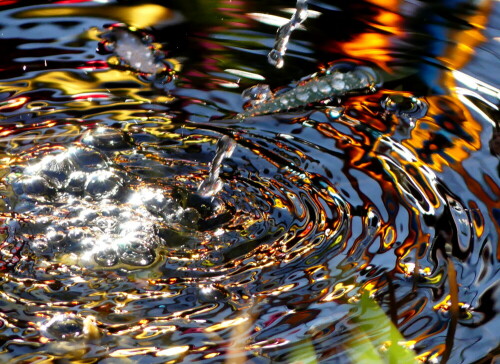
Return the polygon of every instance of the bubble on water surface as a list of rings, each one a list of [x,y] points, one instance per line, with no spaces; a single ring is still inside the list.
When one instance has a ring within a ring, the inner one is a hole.
[[[88,174],[84,172],[80,171],[75,171],[70,174],[65,182],[65,187],[64,185],[65,190],[66,190],[71,193],[78,194],[82,193],[84,191],[86,182],[87,182]]]
[[[84,331],[83,320],[71,314],[60,314],[55,316],[42,325],[41,330],[43,335],[51,339],[58,340],[69,340],[78,338],[83,336]]]
[[[125,138],[125,135],[119,130],[111,128],[98,127],[98,128],[90,130],[82,136],[82,143],[102,150],[112,149],[113,150],[118,150],[129,146]]]
[[[79,146],[77,147],[70,147],[67,152],[72,161],[78,166],[77,172],[88,171],[94,169],[107,167],[108,163],[105,156],[101,153],[94,149],[83,146]]]
[[[389,112],[395,115],[402,120],[408,123],[414,122],[419,119],[425,116],[428,110],[428,106],[426,102],[416,97],[412,96],[406,96],[398,94],[388,95],[385,99],[384,98],[381,102],[382,107]]]
[[[242,98],[244,102],[248,102],[250,106],[254,106],[266,101],[273,100],[274,96],[268,84],[258,84],[247,89],[242,92]]]
[[[123,185],[123,181],[118,175],[111,171],[107,170],[98,170],[89,174],[86,179],[85,186],[85,193],[86,193],[94,198],[102,199],[107,198],[112,198],[117,196],[120,192]]]
[[[34,175],[43,176],[45,179],[58,188],[61,187],[64,182],[68,177],[69,174],[75,170],[75,166],[70,156],[66,153],[59,153],[59,154],[46,158],[42,161],[37,164],[31,166],[27,168],[26,173]]]
[[[111,267],[117,264],[119,259],[119,256],[116,250],[112,248],[106,248],[102,250],[100,250],[94,254],[94,255],[95,262],[104,267]]]
[[[50,184],[44,177],[40,176],[24,176],[20,178],[15,180],[13,184],[13,189],[15,193],[19,195],[42,196],[49,197],[55,193],[55,187]]]

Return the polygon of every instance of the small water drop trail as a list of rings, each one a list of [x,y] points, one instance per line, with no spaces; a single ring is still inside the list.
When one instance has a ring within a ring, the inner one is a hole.
[[[289,40],[292,32],[302,23],[306,20],[308,15],[308,11],[307,0],[297,0],[296,6],[296,10],[292,16],[289,22],[280,27],[277,32],[274,46],[268,55],[268,62],[273,65],[277,68],[282,68],[284,64],[284,56],[286,52]]]
[[[217,150],[211,165],[208,177],[200,184],[196,192],[203,197],[208,197],[214,195],[222,189],[223,183],[219,178],[221,166],[224,159],[230,157],[235,149],[236,143],[233,139],[228,136],[223,136],[219,141],[217,145]]]

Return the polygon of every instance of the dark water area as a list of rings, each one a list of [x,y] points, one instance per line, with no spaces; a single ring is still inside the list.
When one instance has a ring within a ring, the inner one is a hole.
[[[295,1],[196,0],[188,1],[0,1],[0,185],[0,362],[7,363],[316,363],[490,363],[500,354],[499,236],[500,232],[499,3],[494,1],[308,1],[309,18],[292,33],[282,68],[277,69],[266,61],[277,30],[293,13]],[[328,79],[341,84],[358,69],[373,70],[383,79],[378,87],[335,93],[335,85],[321,83]],[[258,84],[267,84],[274,94],[258,113],[259,101],[245,101],[241,92]],[[330,66],[351,62],[339,79]],[[202,181],[213,189],[206,194],[200,193]]]

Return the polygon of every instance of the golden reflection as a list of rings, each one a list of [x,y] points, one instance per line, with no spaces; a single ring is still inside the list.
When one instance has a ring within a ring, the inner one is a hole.
[[[37,88],[46,87],[53,88],[61,91],[68,95],[77,95],[83,93],[92,93],[103,94],[102,85],[106,83],[113,83],[118,80],[121,82],[129,82],[137,84],[137,89],[125,88],[121,89],[117,88],[112,89],[114,94],[122,94],[139,101],[151,101],[142,97],[137,94],[139,88],[147,88],[151,87],[147,83],[139,81],[133,73],[110,69],[93,72],[87,80],[82,79],[81,71],[49,71],[38,74],[31,78],[27,87],[21,88],[17,85],[14,87],[20,92],[32,90],[32,85],[37,84]],[[8,83],[4,83],[2,88],[8,86]]]
[[[29,99],[26,97],[19,97],[4,101],[0,103],[0,111],[12,111],[9,109],[14,109],[23,106]]]
[[[180,15],[169,9],[157,4],[143,4],[130,6],[112,5],[108,5],[104,6],[100,5],[91,7],[73,6],[48,7],[18,11],[15,15],[15,17],[24,19],[29,18],[43,18],[66,17],[90,17],[103,18],[107,19],[111,13],[114,20],[139,28],[145,28],[161,24],[163,25],[180,21]]]
[[[147,347],[143,348],[120,349],[113,351],[108,355],[112,357],[125,358],[130,356],[143,355],[154,353],[155,353],[159,350],[158,349],[154,347]]]
[[[357,34],[348,42],[339,42],[338,47],[349,57],[356,59],[365,60],[373,63],[384,69],[389,70],[388,63],[393,60],[393,56],[391,55],[394,41],[391,37],[402,37],[405,33],[403,26],[404,19],[398,12],[399,7],[402,2],[399,0],[367,0],[367,2],[376,5],[371,9],[377,13],[372,19],[367,20],[367,23],[373,30]]]
[[[212,352],[214,353],[209,353],[203,356],[204,359],[211,359],[220,355],[222,353],[216,352]]]
[[[351,291],[357,287],[354,285],[345,285],[341,282],[337,284],[336,284],[332,292],[327,295],[320,300],[322,302],[328,302],[340,299],[341,298]]]
[[[376,33],[363,33],[356,36],[353,41],[339,44],[340,49],[346,54],[355,59],[363,59],[374,63],[383,68],[388,69],[387,63],[392,60],[389,49],[390,43],[385,35],[383,35]]]
[[[220,323],[212,325],[212,326],[206,328],[205,331],[211,333],[209,332],[213,332],[228,328],[229,327],[236,326],[241,324],[250,319],[249,317],[237,317],[239,318],[225,320]]]

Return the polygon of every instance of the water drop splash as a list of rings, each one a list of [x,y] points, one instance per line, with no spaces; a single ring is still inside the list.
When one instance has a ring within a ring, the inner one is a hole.
[[[393,94],[388,96],[381,101],[381,105],[386,112],[394,115],[401,120],[409,124],[413,124],[417,120],[425,116],[428,110],[428,106],[426,102],[414,96],[406,96],[398,94]]]
[[[180,62],[171,58],[166,58],[166,53],[161,50],[161,45],[153,42],[153,37],[149,33],[120,25],[110,27],[101,34],[102,41],[99,44],[98,50],[102,53],[110,53],[117,57],[115,59],[111,58],[108,63],[121,66],[127,69],[135,71],[154,83],[158,86],[162,86],[175,79],[175,73],[180,70]]]
[[[334,64],[321,74],[315,74],[299,82],[295,87],[290,90],[277,95],[271,93],[268,85],[256,85],[244,91],[242,96],[246,100],[250,99],[250,107],[238,115],[238,118],[242,118],[281,112],[306,106],[311,103],[315,103],[335,97],[340,97],[352,94],[360,94],[374,92],[381,84],[381,77],[376,71],[369,67],[350,62],[340,62]]]
[[[228,136],[224,136],[218,141],[216,153],[212,162],[211,161],[211,165],[208,177],[198,186],[197,192],[200,196],[205,197],[213,196],[219,192],[223,188],[223,183],[219,177],[222,163],[225,158],[229,158],[232,154],[236,146],[236,142]]]
[[[273,65],[277,68],[282,68],[284,64],[284,58],[287,48],[290,37],[292,32],[302,23],[306,20],[308,15],[308,11],[307,0],[297,0],[296,9],[289,22],[279,28],[276,35],[275,43],[273,48],[268,55],[268,62]]]
[[[159,61],[159,53],[155,51],[153,47],[151,47],[150,40],[143,37],[141,38],[139,34],[134,34],[130,29],[118,27],[114,27],[102,34],[102,38],[106,41],[103,44],[104,49],[113,53],[118,56],[121,62],[140,72],[154,74],[162,71],[165,69],[165,65]]]

